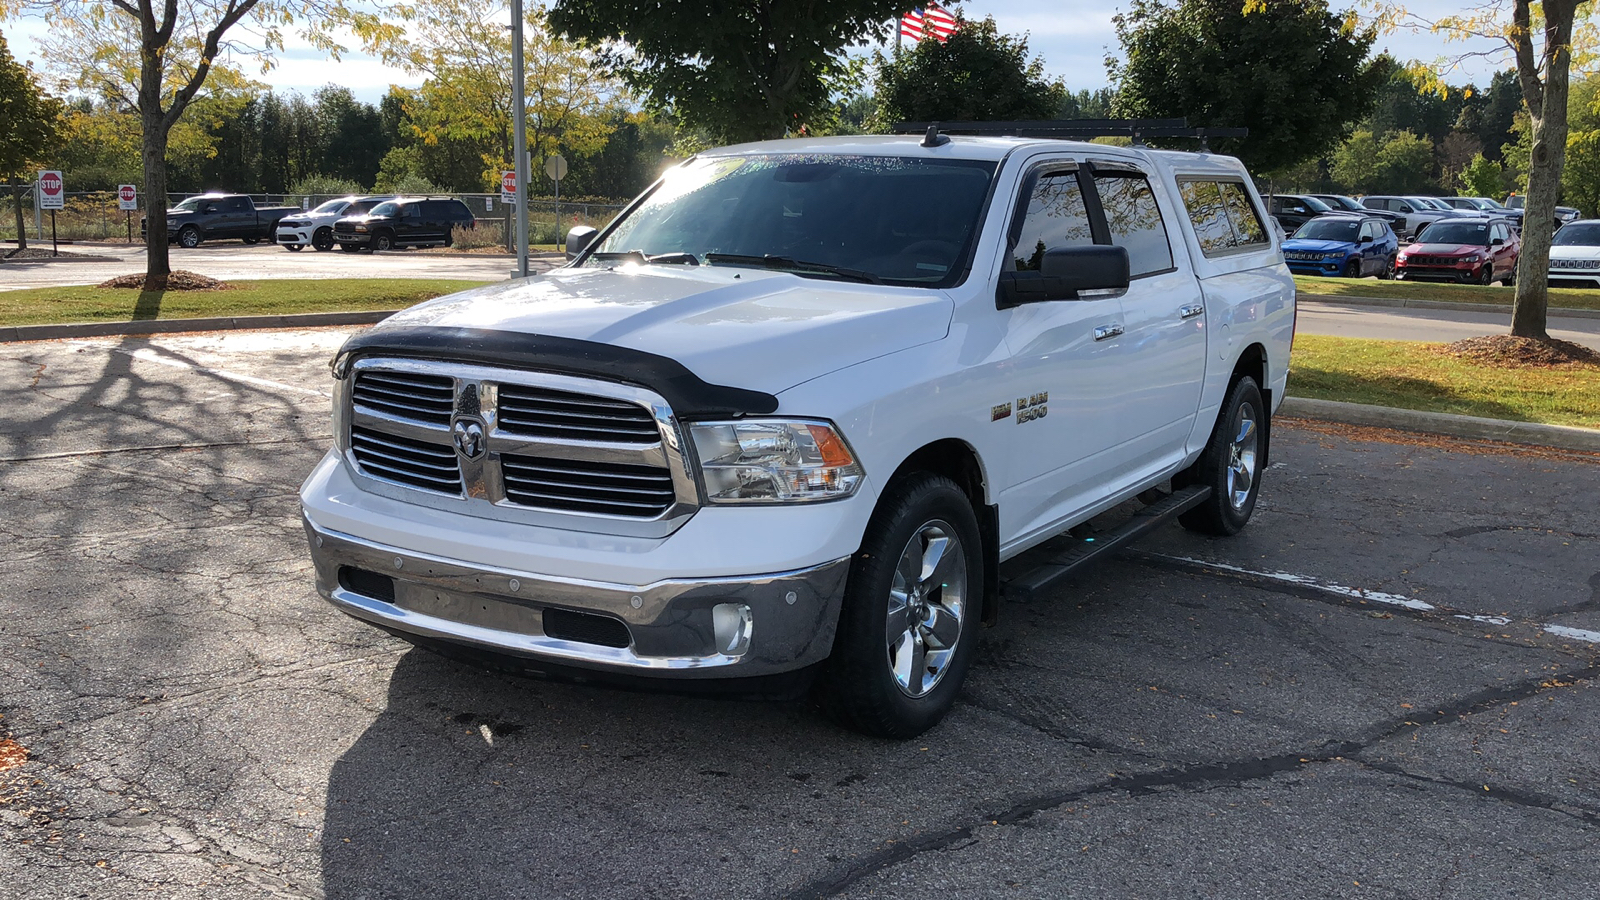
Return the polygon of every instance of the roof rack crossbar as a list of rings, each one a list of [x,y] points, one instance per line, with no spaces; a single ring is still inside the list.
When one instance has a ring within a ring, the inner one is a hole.
[[[927,135],[957,133],[984,135],[1084,140],[1102,137],[1131,137],[1136,145],[1142,146],[1145,139],[1169,137],[1199,139],[1202,150],[1209,150],[1209,138],[1240,138],[1248,136],[1248,129],[1240,127],[1191,127],[1184,118],[1171,119],[1096,119],[1005,121],[899,122],[894,127],[895,133]]]

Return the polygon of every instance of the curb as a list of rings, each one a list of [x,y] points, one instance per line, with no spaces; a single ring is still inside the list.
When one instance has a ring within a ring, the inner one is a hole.
[[[1323,420],[1354,425],[1384,427],[1465,438],[1536,445],[1568,450],[1600,453],[1600,429],[1530,423],[1463,415],[1431,412],[1286,396],[1276,413],[1282,416]]]
[[[0,253],[0,265],[56,264],[75,263],[110,263],[121,262],[121,259],[114,257],[91,256],[51,257],[38,257],[18,259],[5,259]]]
[[[140,335],[233,330],[300,328],[375,324],[399,310],[371,311],[151,320],[123,322],[81,323],[0,327],[0,343],[92,337]]]
[[[1438,301],[1313,294],[1297,292],[1297,302],[1342,305],[1500,313],[1509,316],[1511,312],[1510,305]],[[1552,317],[1587,318],[1600,318],[1600,310],[1560,307],[1548,307],[1548,315]]]

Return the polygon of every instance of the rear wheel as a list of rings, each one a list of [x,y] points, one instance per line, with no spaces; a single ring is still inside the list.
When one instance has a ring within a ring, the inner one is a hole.
[[[247,237],[242,239],[244,244],[251,245],[255,245],[259,243],[260,238],[251,237]]]
[[[319,251],[326,251],[331,250],[334,244],[333,234],[331,228],[325,227],[316,230],[313,235],[311,241],[313,247]]]
[[[1514,263],[1506,275],[1502,279],[1502,285],[1510,287],[1516,285],[1517,269],[1517,264]]]
[[[981,612],[984,571],[977,520],[969,499],[953,481],[938,475],[919,473],[893,483],[870,520],[861,548],[852,561],[833,651],[813,692],[820,705],[844,726],[873,736],[904,739],[918,735],[940,721],[955,702],[974,651]]]
[[[1386,260],[1383,268],[1379,275],[1379,279],[1387,280],[1391,279],[1395,276],[1396,262],[1396,257],[1391,255]]]
[[[1251,516],[1259,490],[1259,464],[1264,455],[1267,413],[1259,387],[1253,377],[1245,376],[1236,381],[1230,389],[1211,436],[1199,459],[1178,479],[1186,484],[1211,486],[1212,493],[1205,502],[1180,516],[1179,522],[1189,530],[1216,535],[1232,535],[1242,529]]]

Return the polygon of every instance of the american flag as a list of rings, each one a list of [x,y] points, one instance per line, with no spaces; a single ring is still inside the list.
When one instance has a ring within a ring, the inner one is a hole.
[[[925,37],[932,37],[944,43],[957,27],[957,20],[951,13],[935,4],[930,3],[924,7],[915,8],[900,20],[900,34],[917,43]]]

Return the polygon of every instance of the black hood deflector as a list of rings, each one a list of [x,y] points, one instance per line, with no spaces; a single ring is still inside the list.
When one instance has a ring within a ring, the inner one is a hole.
[[[665,397],[677,417],[693,419],[768,414],[778,409],[777,397],[763,392],[705,382],[676,360],[642,351],[603,343],[553,336],[486,329],[427,326],[401,326],[368,330],[347,340],[331,362],[335,378],[345,378],[358,358],[379,356],[444,361],[589,377],[647,388]]]

